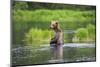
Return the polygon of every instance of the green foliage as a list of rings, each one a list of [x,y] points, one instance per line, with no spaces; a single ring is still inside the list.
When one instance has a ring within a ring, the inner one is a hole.
[[[53,20],[58,20],[62,29],[63,30],[67,30],[72,29],[70,30],[75,30],[81,27],[85,27],[89,24],[91,24],[95,23],[95,18],[94,20],[95,14],[94,16],[95,12],[96,11],[81,11],[65,10],[52,10],[42,9],[40,10],[31,11],[29,10],[13,10],[13,29],[14,33],[13,34],[14,38],[13,43],[16,44],[23,43],[23,41],[25,37],[25,33],[26,33],[32,28],[36,28],[34,29],[38,28],[42,30],[46,30],[50,28],[50,22]],[[66,34],[65,36],[64,34],[65,42],[68,42],[69,40],[65,38],[69,35]],[[19,37],[14,37],[17,36]]]
[[[95,26],[92,24],[88,24],[90,25],[87,25],[88,34],[88,38],[94,41],[95,41],[95,37],[96,33],[95,35],[96,31]]]
[[[14,16],[14,21],[18,22],[22,21],[20,22],[29,23],[35,23],[31,25],[37,26],[41,28],[44,28],[44,26],[40,25],[39,24],[40,22],[44,25],[46,26],[45,29],[47,27],[49,27],[45,25],[48,25],[50,24],[51,20],[59,20],[61,25],[63,29],[77,29],[79,27],[84,27],[88,24],[90,23],[94,23],[95,19],[93,18],[96,16],[92,15],[96,12],[94,11],[80,11],[66,10],[50,10],[43,9],[39,10],[32,11],[26,10],[18,10],[13,12]]]
[[[74,5],[75,4],[41,3],[41,2],[23,2],[23,1],[22,2],[14,1],[13,8],[14,6],[17,5],[16,8],[20,8],[20,7],[23,7],[23,5],[22,6],[20,6],[20,4],[19,3],[26,3],[28,5],[28,8],[29,10],[36,10],[36,9],[51,9],[51,10],[55,10],[55,9],[67,9],[67,10],[76,10],[77,11],[77,10],[83,11],[83,10],[94,10],[95,9],[95,6],[85,6],[85,5],[83,6],[83,5]],[[26,6],[25,4],[24,6]],[[19,6],[18,5],[19,5]],[[20,7],[19,6],[20,6]],[[27,9],[27,8],[26,8]]]
[[[39,44],[45,44],[49,43],[50,39],[51,39],[51,35],[53,35],[52,31],[46,30],[37,29],[36,27],[36,29],[32,28],[28,31],[30,32],[27,32],[25,36],[25,40],[28,45],[39,46]]]
[[[79,40],[79,41],[83,42],[82,41],[86,40],[88,36],[88,32],[87,29],[83,28],[79,28],[76,32],[75,36],[76,34],[76,36]]]
[[[91,24],[88,24],[86,28],[81,28],[77,29],[73,39],[74,39],[74,42],[76,39],[76,42],[95,42],[95,34],[96,36],[95,32],[96,34],[95,30],[96,32],[95,25]]]
[[[28,8],[28,6],[27,2],[14,2],[13,9],[18,10],[24,10]]]

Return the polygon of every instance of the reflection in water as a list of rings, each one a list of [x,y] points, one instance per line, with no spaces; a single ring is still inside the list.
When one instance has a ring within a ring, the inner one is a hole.
[[[50,58],[52,59],[48,61],[50,62],[55,63],[57,62],[61,62],[63,59],[63,46],[61,45],[57,45],[59,46],[55,46],[51,48],[51,55],[54,55]]]
[[[72,44],[68,45],[67,43],[67,45],[63,45],[63,49],[59,51],[58,48],[60,47],[56,48],[57,51],[56,51],[53,49],[49,47],[51,46],[44,46],[46,45],[39,47],[29,47],[29,46],[14,48],[12,50],[12,61],[13,65],[22,65],[33,64],[37,64],[52,63],[58,63],[58,61],[54,59],[62,59],[61,63],[62,62],[75,62],[79,61],[77,62],[82,61],[95,61],[95,44],[88,44],[88,46],[84,44],[80,46],[74,44],[74,45]],[[53,56],[52,51],[54,54]],[[73,45],[73,47],[71,46]],[[53,52],[54,50],[55,52]],[[58,54],[55,54],[56,53]],[[57,56],[54,56],[55,55]]]

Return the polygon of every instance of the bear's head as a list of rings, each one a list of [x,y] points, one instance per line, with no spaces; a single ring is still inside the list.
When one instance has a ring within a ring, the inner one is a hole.
[[[51,25],[50,28],[53,29],[57,29],[58,25],[58,21],[51,21]]]
[[[50,28],[57,31],[58,30],[60,30],[60,27],[58,21],[51,21],[51,25]]]

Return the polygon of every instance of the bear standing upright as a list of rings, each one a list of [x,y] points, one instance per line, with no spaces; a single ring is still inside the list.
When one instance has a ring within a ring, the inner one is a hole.
[[[51,38],[50,44],[53,48],[53,51],[54,59],[58,59],[56,60],[64,58],[63,57],[63,33],[58,22],[59,21],[52,21],[51,24],[50,28],[54,31],[55,34],[53,38]]]

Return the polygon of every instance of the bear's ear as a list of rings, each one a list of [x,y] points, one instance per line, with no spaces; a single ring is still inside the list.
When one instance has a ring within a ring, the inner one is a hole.
[[[59,27],[59,25],[57,21],[56,23],[56,27]]]
[[[58,25],[58,21],[56,21],[57,26]]]

